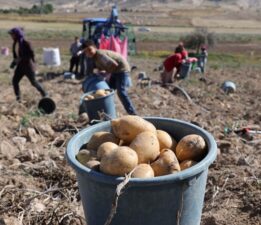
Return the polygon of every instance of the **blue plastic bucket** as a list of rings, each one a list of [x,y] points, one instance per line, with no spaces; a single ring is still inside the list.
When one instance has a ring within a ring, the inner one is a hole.
[[[179,79],[184,79],[188,77],[190,73],[192,65],[191,63],[182,63],[181,66],[179,73]]]
[[[178,141],[184,136],[190,134],[197,134],[202,136],[206,141],[208,148],[208,152],[204,159],[190,168],[175,174],[145,179],[135,178],[131,178],[128,184],[127,188],[119,198],[117,211],[110,225],[199,225],[200,223],[204,199],[205,189],[209,165],[215,160],[217,152],[216,144],[212,135],[199,127],[189,123],[173,119],[152,117],[146,119],[151,122],[159,129],[165,130],[169,133]],[[93,133],[100,131],[111,131],[110,121],[106,121],[87,128],[81,131],[77,134],[69,141],[66,152],[66,156],[69,163],[76,171],[79,188],[86,220],[89,225],[104,225],[105,222],[110,212],[117,184],[123,181],[123,177],[115,177],[106,175],[89,169],[78,162],[75,157],[82,145],[88,142]]]
[[[87,112],[89,119],[89,121],[95,120],[99,120],[101,119],[99,113],[104,113],[113,119],[116,118],[117,114],[116,113],[116,108],[114,100],[114,91],[111,89],[104,89],[110,91],[111,93],[106,96],[90,100],[85,100],[85,98],[86,96],[94,93],[96,91],[92,91],[85,94],[81,96],[80,102],[80,106],[81,104],[86,113]]]
[[[100,89],[109,89],[109,87],[107,83],[104,79],[103,77],[95,75],[91,76],[90,76],[85,79],[82,84],[83,90],[84,93],[97,90]]]

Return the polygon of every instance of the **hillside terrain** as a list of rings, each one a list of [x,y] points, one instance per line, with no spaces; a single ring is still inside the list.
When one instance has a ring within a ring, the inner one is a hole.
[[[261,1],[257,0],[173,0],[142,0],[144,1],[136,0],[121,0],[117,1],[109,0],[80,0],[76,1],[62,0],[57,0],[49,1],[45,0],[44,2],[53,4],[57,10],[67,9],[68,10],[77,8],[82,10],[93,9],[99,9],[109,7],[116,2],[117,2],[119,6],[123,8],[136,9],[149,9],[153,8],[160,9],[167,9],[167,10],[175,8],[200,7],[208,7],[210,6],[215,7],[219,7],[229,9],[235,11],[245,9],[250,9],[259,10],[261,7]],[[37,1],[33,0],[9,0],[11,1],[0,0],[0,8],[30,7],[34,4],[39,4],[40,0]]]

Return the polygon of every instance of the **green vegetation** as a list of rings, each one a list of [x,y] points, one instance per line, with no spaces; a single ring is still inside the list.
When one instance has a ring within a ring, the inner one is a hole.
[[[198,28],[192,33],[182,38],[183,41],[185,46],[190,49],[195,49],[198,54],[200,49],[200,48],[202,45],[206,45],[209,47],[213,47],[216,43],[216,35],[213,33],[208,32],[208,29],[206,28]]]
[[[53,9],[53,5],[48,3],[41,6],[35,5],[34,5],[30,8],[19,7],[18,9],[0,9],[0,13],[7,14],[16,13],[20,15],[29,14],[48,14],[53,13],[54,7]]]
[[[224,53],[210,52],[208,58],[208,65],[213,69],[217,69],[222,67],[226,67],[237,68],[241,66],[254,66],[256,67],[261,65],[261,57],[260,55],[249,57],[248,55],[242,54],[234,54]],[[142,52],[138,52],[137,57],[146,58],[159,58],[163,59],[165,58],[173,52],[169,51],[140,51]]]
[[[33,118],[37,118],[43,115],[43,113],[39,110],[34,110],[36,111],[31,111],[26,114],[22,117],[20,121],[20,125],[24,127],[28,127],[30,124],[31,119]]]

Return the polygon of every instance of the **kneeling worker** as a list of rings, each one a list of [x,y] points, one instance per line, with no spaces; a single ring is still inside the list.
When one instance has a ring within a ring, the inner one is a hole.
[[[117,93],[124,107],[128,114],[132,115],[136,114],[134,107],[129,97],[127,92],[127,88],[129,80],[130,67],[128,63],[120,54],[113,51],[107,50],[98,50],[94,42],[88,39],[83,46],[84,50],[83,50],[87,57],[92,58],[95,64],[96,68],[107,73],[110,73],[111,75],[109,82],[110,87],[117,90]]]

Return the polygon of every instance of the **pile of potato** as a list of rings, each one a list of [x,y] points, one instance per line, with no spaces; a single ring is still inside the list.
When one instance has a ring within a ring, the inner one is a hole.
[[[112,133],[103,131],[94,133],[86,145],[86,149],[81,149],[75,158],[82,164],[90,168],[108,175],[119,176],[123,176],[132,171],[132,178],[149,178],[176,173],[192,166],[204,157],[207,152],[207,147],[205,141],[201,136],[193,134],[183,137],[178,143],[166,132],[162,130],[157,130],[153,124],[137,116],[128,115],[111,121]]]
[[[104,97],[110,94],[111,92],[110,90],[100,89],[98,90],[97,90],[91,94],[88,95],[84,97],[84,100],[88,101],[89,100],[98,99],[96,98]]]

